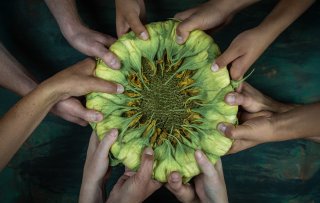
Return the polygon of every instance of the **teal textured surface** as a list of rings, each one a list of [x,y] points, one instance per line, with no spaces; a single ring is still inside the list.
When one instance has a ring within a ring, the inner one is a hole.
[[[90,135],[90,127],[84,128],[64,121],[49,114],[27,141],[9,164],[0,174],[0,198],[2,203],[21,202],[45,202],[49,203],[60,202],[77,202],[86,150]],[[315,143],[301,140],[264,144],[234,155],[228,155],[223,158],[224,171],[230,202],[320,202],[320,145]],[[309,103],[320,101],[320,72],[319,68],[320,60],[320,28],[319,24],[320,12],[320,3],[316,2],[309,10],[283,33],[266,51],[253,66],[256,70],[247,81],[264,93],[278,100],[293,103]],[[73,49],[62,36],[54,19],[43,1],[37,0],[0,1],[0,40],[15,57],[40,81],[86,57]],[[212,35],[223,51],[237,34],[258,24],[272,8],[276,1],[265,1],[244,10],[234,17],[232,23]],[[82,0],[79,2],[79,11],[84,22],[94,29],[115,36],[115,13],[113,1],[99,0],[88,1]],[[199,0],[165,1],[147,1],[148,22],[163,20],[171,17],[178,12],[204,1]],[[0,88],[0,114],[2,115],[20,98],[6,90]],[[173,196],[163,188],[147,200],[147,202],[177,202]],[[112,178],[108,184],[109,190],[122,171],[121,166],[113,169]]]

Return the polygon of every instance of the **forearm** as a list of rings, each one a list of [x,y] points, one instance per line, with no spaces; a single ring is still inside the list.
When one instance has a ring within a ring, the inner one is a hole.
[[[0,43],[0,86],[1,86],[14,92],[21,96],[23,96],[30,92],[32,90],[37,86],[37,83],[32,79],[30,75],[18,61],[6,50],[4,46]]]
[[[45,1],[51,12],[55,18],[60,28],[63,35],[67,38],[68,38],[78,31],[75,30],[77,30],[81,27],[83,27],[83,25],[77,11],[76,4],[75,0],[45,0]]]
[[[221,1],[211,0],[213,8],[216,10],[214,11],[219,11],[220,13],[220,15],[229,15],[234,14],[243,9],[261,0],[240,0],[235,2],[234,0],[227,0]]]
[[[232,12],[229,13],[234,13],[243,9],[251,5],[260,1],[261,0],[240,0],[235,2],[234,0],[231,0],[227,1],[222,1],[224,2],[226,6],[225,6],[226,8],[231,10]]]
[[[260,30],[261,28],[262,33],[266,33],[268,36],[269,45],[273,41],[292,23],[310,7],[315,1],[316,0],[280,0],[279,2],[269,15],[268,15],[258,27]]]
[[[316,140],[318,140],[314,138],[320,137],[320,103],[314,103],[316,104],[305,105],[294,108],[287,112],[275,115],[273,119],[274,131],[275,135],[279,141],[284,140],[303,138],[310,138]]]
[[[8,111],[0,120],[0,170],[3,169],[17,151],[30,135],[33,131],[39,124],[49,111],[54,104],[58,101],[58,97],[50,91],[50,89],[46,88],[45,85],[39,85],[35,90],[31,92],[23,98]]]
[[[104,196],[103,191],[99,185],[95,184],[88,184],[85,182],[83,182],[81,186],[81,188],[79,198],[79,203],[102,203],[104,202],[103,198]]]

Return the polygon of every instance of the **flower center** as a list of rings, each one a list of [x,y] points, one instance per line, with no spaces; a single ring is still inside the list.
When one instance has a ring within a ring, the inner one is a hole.
[[[127,112],[127,116],[137,116],[130,125],[131,128],[139,125],[139,123],[148,125],[147,131],[155,126],[156,131],[151,133],[153,134],[150,141],[152,145],[156,144],[159,145],[166,139],[171,141],[174,144],[180,136],[188,137],[189,136],[187,132],[183,130],[183,126],[194,122],[201,117],[200,115],[190,110],[197,106],[194,101],[190,102],[188,100],[189,98],[198,94],[197,90],[189,86],[195,82],[191,78],[193,73],[190,69],[177,74],[177,71],[183,62],[182,60],[173,64],[168,58],[165,53],[162,60],[157,60],[156,64],[143,57],[141,61],[142,63],[141,73],[134,73],[129,76],[129,81],[136,90],[136,92],[126,92],[127,95],[136,99],[127,105],[138,107],[138,110]]]
[[[145,119],[149,119],[151,118],[157,121],[157,128],[165,129],[169,132],[173,129],[179,127],[183,122],[187,115],[187,110],[185,106],[186,101],[189,97],[188,95],[182,94],[178,85],[181,80],[175,77],[170,79],[174,71],[164,71],[162,75],[162,73],[152,74],[148,62],[147,64],[144,59],[143,64],[143,73],[146,77],[150,83],[147,84],[148,88],[144,88],[141,92],[142,98],[140,107]],[[167,70],[171,64],[165,64],[165,70]],[[160,64],[158,64],[156,69],[161,70]]]

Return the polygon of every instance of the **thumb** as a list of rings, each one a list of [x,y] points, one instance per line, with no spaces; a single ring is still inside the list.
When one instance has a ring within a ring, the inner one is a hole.
[[[112,145],[117,139],[118,134],[118,130],[116,129],[111,129],[104,137],[100,143],[96,151],[97,155],[99,160],[104,160],[109,156],[107,156]]]
[[[246,139],[250,134],[251,129],[249,126],[245,125],[239,125],[235,127],[234,125],[225,123],[219,123],[217,127],[219,131],[225,135],[227,137],[231,139],[236,139],[234,140],[242,139]]]
[[[208,176],[212,177],[211,176],[215,175],[216,171],[216,170],[212,164],[206,156],[201,150],[196,150],[195,155],[196,160],[199,167],[204,175]]]
[[[142,156],[142,159],[140,167],[137,173],[137,177],[138,175],[141,179],[141,180],[146,182],[150,180],[152,175],[153,166],[154,158],[154,153],[151,147],[149,147],[145,149]]]
[[[143,40],[148,40],[149,38],[149,37],[148,33],[146,29],[142,23],[139,17],[139,16],[134,13],[128,15],[127,22],[129,25],[131,29],[136,35],[138,37]]]
[[[239,57],[239,55],[238,51],[231,46],[230,46],[218,57],[217,57],[212,65],[211,70],[214,72],[216,72],[221,68],[225,67]]]
[[[92,51],[94,56],[96,56],[100,58],[110,67],[114,69],[120,69],[121,64],[117,57],[105,47],[102,43],[98,42],[97,42],[93,48],[92,46]]]
[[[184,202],[190,202],[196,198],[195,192],[193,187],[189,184],[183,184],[181,175],[177,172],[172,172],[169,177],[168,179],[168,183],[166,184],[166,188],[174,194],[179,201]]]
[[[196,29],[199,29],[199,20],[202,20],[196,15],[191,15],[191,16],[179,23],[176,29],[176,42],[179,44],[183,44],[188,39],[190,32]]]

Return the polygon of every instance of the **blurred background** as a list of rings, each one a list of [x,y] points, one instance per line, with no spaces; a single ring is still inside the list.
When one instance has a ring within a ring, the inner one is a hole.
[[[86,151],[91,131],[90,127],[82,127],[72,124],[52,115],[48,115],[4,170],[0,174],[0,202],[6,203],[15,202],[53,203],[58,202],[77,202],[79,193]],[[285,142],[264,144],[236,154],[223,157],[224,173],[230,202],[320,202],[320,144],[299,140]],[[247,81],[264,93],[280,101],[291,103],[309,103],[320,101],[320,72],[319,68],[320,60],[320,3],[316,2],[310,9],[293,24],[273,43],[253,66],[256,70]],[[63,37],[53,17],[42,0],[12,0],[10,1],[0,1],[0,40],[11,53],[40,81],[86,57],[70,46]],[[270,0],[258,3],[242,11],[236,15],[230,24],[212,35],[222,51],[226,49],[230,43],[240,32],[258,25],[271,10],[277,1]],[[78,10],[84,22],[92,29],[115,36],[115,7],[113,1],[101,0],[77,0]],[[176,13],[204,2],[200,0],[183,0],[179,1],[161,0],[146,1],[148,22],[163,20],[172,17]],[[21,98],[16,95],[0,87],[0,114],[2,115]],[[167,190],[163,188],[145,202],[178,202]],[[124,169],[120,166],[114,168],[107,189],[109,190]],[[11,126],[15,129],[20,126]]]

